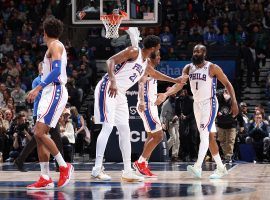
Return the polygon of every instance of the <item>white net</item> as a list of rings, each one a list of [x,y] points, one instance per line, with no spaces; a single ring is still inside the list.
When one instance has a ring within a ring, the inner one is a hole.
[[[123,16],[118,14],[114,14],[110,15],[105,15],[101,17],[101,19],[105,27],[106,33],[105,37],[110,39],[111,38],[117,38],[119,37],[118,30],[120,25],[122,21]]]

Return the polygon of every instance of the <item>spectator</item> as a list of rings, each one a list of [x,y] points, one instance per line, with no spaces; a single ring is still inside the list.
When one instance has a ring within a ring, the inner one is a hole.
[[[267,126],[263,121],[263,115],[261,114],[256,114],[254,117],[254,122],[251,124],[250,124],[248,132],[248,136],[246,139],[246,143],[251,144],[253,144],[256,154],[256,160],[258,161],[262,161],[265,155],[267,155],[269,148],[270,141],[269,136],[267,132]]]
[[[75,137],[74,128],[72,124],[69,120],[70,114],[70,110],[67,108],[66,108],[61,116],[59,120],[60,130],[61,135],[62,139],[63,146],[64,156],[65,161],[69,162],[73,162],[74,147],[75,141]]]
[[[172,147],[172,152],[171,161],[179,161],[178,155],[179,151],[180,144],[179,129],[179,122],[178,118],[175,114],[175,95],[171,95],[163,104],[161,110],[160,120],[162,124],[163,129],[167,130],[170,136],[169,140],[167,142],[168,149],[169,151]],[[171,88],[170,87],[166,89],[168,90]]]
[[[244,129],[244,123],[243,118],[241,118],[238,114],[237,120],[232,117],[230,110],[231,106],[231,98],[227,90],[225,88],[224,90],[223,90],[217,95],[218,99],[219,107],[216,120],[217,128],[217,139],[220,143],[223,153],[225,159],[228,163],[232,161],[232,157],[233,155],[235,142],[237,131],[237,121],[239,122],[240,129]]]
[[[77,152],[80,154],[78,155],[83,155],[84,151],[85,137],[86,137],[85,126],[86,126],[85,123],[83,116],[79,114],[77,109],[74,106],[70,108],[71,116],[72,120],[75,125],[74,124],[76,140],[75,148],[75,152]]]
[[[0,51],[4,53],[5,54],[9,53],[10,52],[14,51],[13,43],[12,45],[9,38],[6,38],[5,41],[5,43],[0,46]]]
[[[217,44],[218,42],[218,36],[213,26],[210,26],[209,29],[209,31],[205,33],[203,37],[204,37],[204,44],[207,45],[211,46]]]

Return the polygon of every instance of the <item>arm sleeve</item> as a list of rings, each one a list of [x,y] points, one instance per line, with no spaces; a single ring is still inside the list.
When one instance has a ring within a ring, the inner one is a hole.
[[[40,81],[42,82],[38,85],[42,86],[42,88],[46,87],[48,85],[53,82],[57,80],[59,75],[60,75],[61,71],[61,60],[54,60],[52,63],[52,70],[45,79],[44,81]]]

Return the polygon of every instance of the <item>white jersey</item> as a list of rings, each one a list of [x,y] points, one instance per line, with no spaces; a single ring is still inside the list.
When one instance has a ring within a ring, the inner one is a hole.
[[[216,77],[211,77],[209,72],[210,68],[211,62],[205,61],[205,65],[203,67],[199,68],[192,64],[193,63],[189,64],[189,78],[191,90],[193,94],[194,102],[199,102],[203,101],[207,99],[214,98],[216,94],[216,89],[217,81]]]
[[[59,83],[65,85],[67,81],[66,67],[67,65],[67,54],[64,45],[59,41],[57,40],[52,42],[58,42],[63,46],[63,50],[61,58],[61,72],[58,78],[58,81],[54,81],[54,83]],[[42,68],[43,67],[41,79],[41,81],[44,81],[48,75],[52,70],[52,58],[48,57],[47,51],[44,57],[43,64]]]
[[[140,48],[139,49],[139,53],[137,59],[133,61],[127,61],[121,64],[116,65],[114,70],[117,87],[119,91],[124,93],[136,83],[137,83],[144,74],[146,68],[147,66],[148,60],[147,58],[144,62],[142,55],[142,52]],[[108,74],[105,74],[104,78],[108,79]]]
[[[151,77],[147,77],[147,80],[144,85],[144,98],[145,102],[148,102],[155,103],[155,102],[157,98],[157,80]],[[139,101],[139,97],[138,95],[138,99]]]

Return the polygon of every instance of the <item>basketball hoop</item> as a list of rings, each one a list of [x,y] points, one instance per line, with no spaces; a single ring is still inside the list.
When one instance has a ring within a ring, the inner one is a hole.
[[[113,14],[105,15],[101,15],[100,19],[101,19],[105,27],[106,33],[105,37],[108,38],[117,38],[119,37],[118,30],[123,18],[126,17],[127,17],[127,13],[123,11],[120,10],[120,15],[116,8],[113,12]]]

